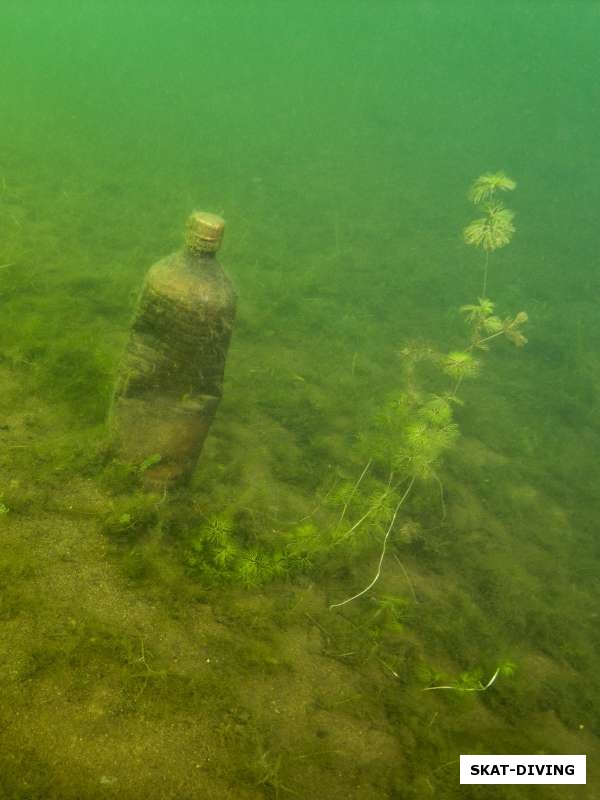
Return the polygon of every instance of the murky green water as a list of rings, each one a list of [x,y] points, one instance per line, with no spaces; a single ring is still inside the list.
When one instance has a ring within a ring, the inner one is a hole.
[[[8,3],[0,11],[0,304],[0,798],[374,798],[595,797],[598,781],[600,682],[598,678],[600,377],[597,250],[600,5],[596,2],[332,2]],[[186,215],[196,207],[223,214],[228,223],[221,259],[238,288],[239,306],[222,403],[192,486],[159,496],[143,492],[139,465],[121,464],[106,444],[105,417],[138,288],[150,263],[180,246]],[[587,753],[588,787],[459,787],[460,753]],[[495,194],[516,213],[511,243],[490,253],[486,293],[496,306],[478,332],[458,309],[481,296],[485,255],[464,243],[462,229],[485,212],[471,204],[466,191],[479,174],[504,170],[517,189]],[[465,352],[478,361],[477,375],[458,377],[448,354]],[[523,310],[527,345],[516,348],[511,321]],[[380,576],[369,591],[341,606],[375,578],[385,539]],[[470,345],[496,333],[487,351]]]

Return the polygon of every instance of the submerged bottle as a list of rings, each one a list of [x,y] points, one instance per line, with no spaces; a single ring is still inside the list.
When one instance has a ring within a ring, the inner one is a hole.
[[[129,340],[120,365],[109,420],[111,434],[120,458],[127,462],[143,466],[144,481],[149,485],[162,486],[189,478],[195,467],[221,397],[225,365],[236,308],[236,296],[232,284],[215,256],[223,237],[224,223],[223,218],[204,212],[195,212],[189,217],[184,248],[154,264],[147,274],[136,307]]]

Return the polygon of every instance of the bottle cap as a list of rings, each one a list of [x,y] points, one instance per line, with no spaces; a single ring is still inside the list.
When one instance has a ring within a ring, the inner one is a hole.
[[[195,211],[189,217],[187,223],[187,227],[185,240],[186,246],[190,252],[197,253],[216,252],[219,248],[223,238],[225,222],[222,217],[208,212],[200,211]]]

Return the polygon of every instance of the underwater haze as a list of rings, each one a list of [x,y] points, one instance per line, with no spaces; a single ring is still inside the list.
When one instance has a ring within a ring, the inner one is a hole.
[[[600,361],[598,216],[600,208],[600,2],[596,0],[289,0],[174,0],[170,3],[4,0],[0,9],[0,644],[0,800],[177,799],[426,800],[430,798],[596,798],[600,778]],[[227,228],[219,259],[237,288],[238,308],[219,410],[190,484],[156,493],[145,489],[144,474],[161,452],[136,465],[123,461],[110,443],[106,417],[140,286],[151,264],[182,247],[186,217],[196,208],[223,215]],[[587,754],[587,786],[459,786],[459,754]]]

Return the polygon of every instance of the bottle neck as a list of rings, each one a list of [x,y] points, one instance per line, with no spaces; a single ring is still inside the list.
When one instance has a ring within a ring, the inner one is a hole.
[[[188,247],[184,248],[184,254],[186,262],[190,267],[209,265],[216,261],[216,252],[210,251],[194,250]]]

